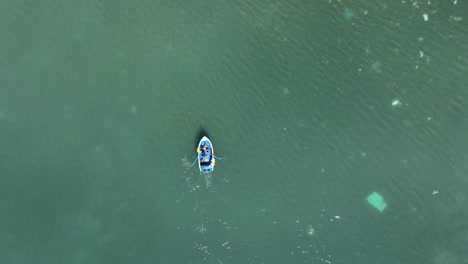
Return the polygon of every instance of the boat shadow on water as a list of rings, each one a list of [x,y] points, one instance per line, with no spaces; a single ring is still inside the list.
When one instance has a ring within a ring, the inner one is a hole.
[[[206,129],[204,127],[200,127],[197,132],[194,139],[193,140],[193,145],[196,146],[197,146],[201,138],[203,138],[205,136],[209,138],[210,138],[210,136]]]

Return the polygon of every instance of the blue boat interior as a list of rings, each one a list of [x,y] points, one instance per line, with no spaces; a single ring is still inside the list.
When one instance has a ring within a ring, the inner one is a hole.
[[[202,171],[212,171],[212,169],[210,166],[213,157],[212,153],[212,149],[211,144],[207,141],[202,141],[199,147],[201,151],[201,153],[199,153],[200,164]],[[205,150],[208,148],[209,151]]]

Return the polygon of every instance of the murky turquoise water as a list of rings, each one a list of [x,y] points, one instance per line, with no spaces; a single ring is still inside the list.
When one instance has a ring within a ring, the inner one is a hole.
[[[0,263],[389,263],[467,264],[468,260],[468,154],[468,15],[467,1],[238,1],[80,1],[0,1]],[[200,175],[196,168],[187,168],[195,157],[195,148],[201,134],[208,134],[214,145],[216,155],[224,158],[210,175]],[[377,191],[388,205],[381,213],[366,202],[367,195]]]

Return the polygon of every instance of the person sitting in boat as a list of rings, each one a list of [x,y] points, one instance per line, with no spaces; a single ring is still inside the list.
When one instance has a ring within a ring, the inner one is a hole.
[[[205,158],[205,149],[203,148],[198,147],[197,150],[197,152],[201,157],[202,162]]]
[[[201,159],[202,161],[209,160],[209,151],[208,144],[206,143],[204,143],[202,147],[200,152],[199,152],[201,155]]]
[[[208,162],[210,159],[210,150],[207,144],[205,142],[204,147],[203,151],[204,149],[202,156],[202,160]]]

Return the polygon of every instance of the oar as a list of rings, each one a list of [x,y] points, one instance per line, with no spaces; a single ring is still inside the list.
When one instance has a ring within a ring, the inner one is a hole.
[[[197,156],[193,162],[191,166],[191,167],[194,166],[194,165],[196,162],[198,158],[198,154],[202,152],[201,151],[200,148],[198,148],[196,149],[197,155]]]
[[[197,156],[194,161],[191,165],[190,167],[194,166],[194,165],[196,162],[198,158]]]
[[[225,161],[225,159],[215,156],[213,157],[221,161]]]

